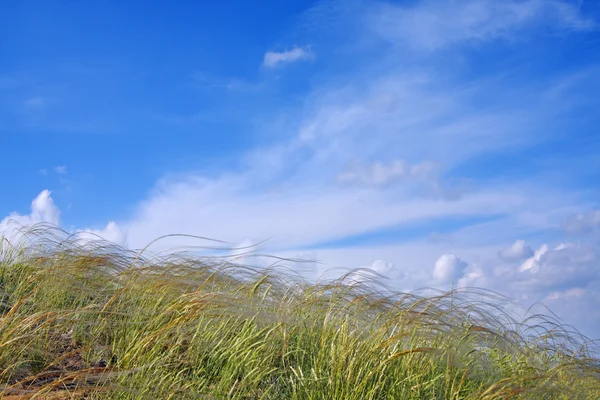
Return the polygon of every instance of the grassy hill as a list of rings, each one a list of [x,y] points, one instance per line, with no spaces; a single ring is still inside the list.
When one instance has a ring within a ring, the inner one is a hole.
[[[40,227],[29,232],[16,249],[4,239],[0,249],[0,397],[8,399],[328,399],[600,399],[600,371],[597,348],[590,341],[561,325],[549,316],[539,315],[520,323],[502,308],[508,301],[497,294],[479,289],[466,289],[436,294],[390,293],[375,279],[356,279],[357,273],[336,281],[309,283],[282,266],[262,269],[232,264],[225,259],[203,258],[189,254],[173,254],[162,257],[139,254],[105,242],[83,243],[54,228]]]

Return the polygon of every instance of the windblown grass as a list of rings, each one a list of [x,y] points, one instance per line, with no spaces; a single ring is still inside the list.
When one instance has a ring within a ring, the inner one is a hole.
[[[187,254],[154,257],[136,253],[103,241],[83,242],[55,228],[39,226],[27,232],[17,248],[4,241],[0,248],[0,398],[180,399],[494,399],[600,399],[600,371],[595,344],[564,327],[550,316],[538,315],[519,323],[504,308],[508,301],[497,294],[479,289],[466,289],[443,293],[391,293],[374,279],[356,280],[356,272],[329,282],[310,283],[282,267],[264,269],[241,266],[221,258],[203,258]]]

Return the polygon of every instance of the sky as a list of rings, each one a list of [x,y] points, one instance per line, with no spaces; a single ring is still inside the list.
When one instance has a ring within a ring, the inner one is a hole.
[[[53,223],[70,232],[94,233],[129,248],[140,249],[162,235],[174,233],[209,237],[266,254],[316,261],[295,265],[309,280],[347,269],[366,268],[385,277],[385,284],[397,291],[474,286],[498,291],[526,306],[540,303],[592,339],[600,339],[600,43],[600,2],[588,0],[234,1],[195,2],[143,1],[45,2],[25,1],[1,3],[0,46],[0,151],[4,167],[0,200],[0,231],[9,238],[17,224]],[[171,236],[152,245],[157,251],[206,244],[198,239]],[[272,259],[241,257],[242,261],[266,266]]]

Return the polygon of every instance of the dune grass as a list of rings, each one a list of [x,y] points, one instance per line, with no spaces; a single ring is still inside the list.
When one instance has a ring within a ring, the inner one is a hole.
[[[520,399],[600,399],[600,365],[594,343],[561,325],[551,316],[537,315],[525,321],[517,321],[504,308],[508,301],[498,294],[475,288],[456,290],[446,293],[391,293],[376,279],[356,279],[356,271],[334,281],[310,283],[282,266],[264,269],[238,265],[221,258],[207,258],[181,253],[161,257],[139,254],[102,241],[84,243],[55,228],[41,225],[27,232],[16,248],[4,240],[0,248],[0,398],[176,399]]]

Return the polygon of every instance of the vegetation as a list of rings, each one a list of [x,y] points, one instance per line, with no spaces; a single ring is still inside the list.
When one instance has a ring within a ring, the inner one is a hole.
[[[376,278],[354,270],[337,281],[309,283],[277,263],[266,269],[238,265],[224,258],[211,258],[182,253],[159,257],[133,252],[103,241],[85,242],[49,226],[37,226],[27,232],[16,247],[3,238],[0,250],[0,397],[8,399],[44,398],[63,399],[346,399],[600,399],[600,370],[597,349],[592,342],[559,324],[552,316],[537,315],[520,323],[504,309],[508,301],[497,294],[478,289],[464,289],[443,293],[392,293]]]

